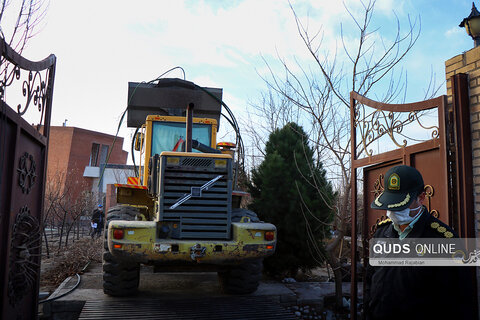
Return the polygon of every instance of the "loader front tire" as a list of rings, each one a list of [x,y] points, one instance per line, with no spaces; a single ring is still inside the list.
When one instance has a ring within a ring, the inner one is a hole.
[[[255,292],[257,289],[262,276],[263,259],[255,259],[257,260],[252,260],[239,265],[231,266],[226,269],[219,272],[218,273],[219,278],[222,289],[225,293],[232,294],[249,294]]]
[[[135,294],[138,290],[140,275],[140,264],[115,257],[109,252],[107,239],[109,222],[115,220],[135,220],[136,215],[139,213],[137,208],[121,205],[109,209],[107,214],[104,245],[103,262],[103,290],[105,294],[112,296],[126,296]]]

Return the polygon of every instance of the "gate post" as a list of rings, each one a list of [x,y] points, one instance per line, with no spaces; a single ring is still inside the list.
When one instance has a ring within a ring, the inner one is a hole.
[[[351,267],[350,308],[351,319],[353,320],[357,319],[357,300],[358,290],[357,267],[358,254],[357,245],[357,169],[352,163],[351,168],[351,244]],[[356,142],[357,139],[356,134],[355,120],[353,111],[357,103],[352,95],[350,97],[350,106],[351,110],[350,115],[351,142],[351,156],[352,162],[357,159]]]
[[[453,133],[455,153],[455,178],[456,186],[453,191],[457,198],[456,204],[457,218],[457,225],[455,226],[460,237],[467,238],[475,238],[474,228],[473,185],[472,170],[472,149],[470,125],[469,97],[468,92],[468,78],[467,74],[461,73],[451,77],[451,81],[453,106],[453,118],[452,120],[454,128]]]
[[[463,206],[464,214],[460,210],[459,221],[462,234],[474,238],[480,238],[480,98],[480,46],[451,58],[445,62],[445,68],[447,83],[447,93],[449,101],[452,105],[451,109],[456,113],[454,118],[457,129],[461,131],[461,135],[466,144],[470,141],[470,152],[466,149],[461,149],[456,152],[464,159],[460,159],[459,165],[463,165],[462,161],[471,161],[471,167],[469,171],[465,169],[457,171],[457,175],[460,175],[460,186],[462,186],[461,178],[466,181],[462,184],[466,187],[461,194],[471,197],[470,203],[466,197],[463,202]],[[476,267],[477,298],[480,305],[480,298],[477,293],[480,292],[480,268]],[[470,180],[471,178],[471,186],[469,186]],[[457,123],[461,120],[461,124]]]

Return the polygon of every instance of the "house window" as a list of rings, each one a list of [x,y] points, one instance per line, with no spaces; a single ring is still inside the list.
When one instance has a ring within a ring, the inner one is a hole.
[[[96,143],[92,143],[92,146],[90,159],[89,166],[97,167],[98,165],[98,157],[99,153],[100,145]]]
[[[109,147],[108,145],[102,145],[101,148],[99,163],[99,165],[104,164],[106,163]]]

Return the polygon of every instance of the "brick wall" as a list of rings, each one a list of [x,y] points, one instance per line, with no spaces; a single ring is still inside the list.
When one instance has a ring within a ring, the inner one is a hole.
[[[107,212],[109,208],[113,207],[113,206],[117,205],[116,190],[114,184],[108,184],[105,198],[106,198],[104,212]]]
[[[68,168],[68,162],[73,133],[73,127],[61,129],[63,127],[51,127],[50,132],[48,152],[47,177],[47,183],[63,186],[65,185],[66,175]],[[63,187],[58,191],[63,193]]]
[[[469,86],[470,108],[470,118],[472,141],[472,160],[473,172],[474,194],[475,226],[476,237],[480,239],[480,47],[476,47],[462,54],[456,56],[450,59],[445,62],[448,104],[450,108],[452,104],[452,85],[450,80],[451,76],[460,73],[464,73],[468,74]],[[480,268],[477,266],[477,292],[480,293]],[[480,295],[477,295],[478,300],[480,306]]]
[[[68,185],[69,190],[72,194],[72,198],[75,200],[82,191],[92,189],[92,179],[83,177],[85,167],[89,165],[92,148],[92,143],[111,146],[115,136],[74,127],[62,127],[52,126],[50,130],[49,149],[47,169],[47,183],[51,182],[63,184],[63,186]],[[128,153],[122,149],[123,145],[123,138],[117,137],[115,144],[110,156],[109,163],[118,164],[126,164]]]
[[[452,104],[452,91],[450,79],[453,75],[460,73],[464,73],[468,74],[469,84],[470,106],[471,131],[472,137],[472,160],[473,170],[474,190],[475,212],[475,231],[478,237],[480,237],[480,46],[450,59],[445,62],[446,72],[446,78],[448,102],[449,106]]]

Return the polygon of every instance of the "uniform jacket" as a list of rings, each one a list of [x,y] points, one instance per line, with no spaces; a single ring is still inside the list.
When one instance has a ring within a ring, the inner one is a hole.
[[[476,291],[473,286],[472,267],[407,266],[385,266],[373,267],[368,264],[365,281],[364,306],[366,319],[373,320],[387,319],[391,320],[400,319],[406,320],[423,319],[475,319]],[[411,231],[406,238],[434,238],[457,237],[456,233],[447,225],[434,217],[424,208],[423,212]],[[392,221],[388,219],[378,224],[373,238],[399,238],[398,232],[394,229]]]
[[[101,228],[103,227],[103,211],[98,209],[95,209],[93,212],[92,217],[92,221],[95,223]]]

